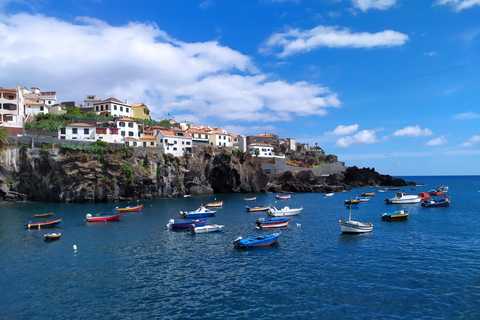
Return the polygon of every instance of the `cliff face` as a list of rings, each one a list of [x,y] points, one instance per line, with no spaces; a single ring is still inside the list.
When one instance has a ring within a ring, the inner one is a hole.
[[[30,149],[24,147],[3,149],[0,155],[0,199],[4,201],[22,200],[26,198],[33,201],[50,202],[74,202],[79,203],[112,202],[136,199],[150,199],[181,196],[186,194],[199,195],[218,193],[245,192],[265,192],[268,178],[262,171],[259,163],[248,154],[238,153],[232,154],[209,147],[197,150],[193,155],[187,158],[176,158],[172,156],[159,154],[149,150],[141,152],[129,150],[118,152],[90,153],[77,150],[55,149],[42,150],[37,148]]]

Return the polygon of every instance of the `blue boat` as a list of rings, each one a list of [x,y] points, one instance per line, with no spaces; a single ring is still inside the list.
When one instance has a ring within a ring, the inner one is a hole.
[[[273,217],[271,218],[261,218],[257,219],[256,223],[256,227],[257,229],[270,228],[277,228],[284,227],[288,226],[288,225],[292,218],[290,217]]]
[[[422,201],[421,204],[424,207],[445,207],[450,205],[450,197],[446,198],[443,198],[437,201],[438,200],[429,199],[431,198]]]
[[[206,222],[206,219],[199,219],[187,220],[179,222],[175,222],[174,219],[171,219],[166,226],[167,226],[167,228],[177,229],[180,228],[186,229],[192,227],[192,224],[194,227],[205,226]]]
[[[402,210],[398,211],[395,211],[383,213],[381,216],[382,220],[387,221],[401,220],[405,220],[407,219],[409,215],[409,211],[407,210]]]
[[[282,232],[280,231],[278,232],[277,232],[261,236],[260,236],[244,239],[240,237],[233,241],[234,246],[242,248],[253,247],[259,247],[272,245],[274,243],[278,243],[279,239],[280,236]]]
[[[180,211],[180,216],[183,218],[196,218],[209,217],[215,215],[216,211],[212,210],[209,209],[203,206],[200,206],[197,210],[193,211]]]

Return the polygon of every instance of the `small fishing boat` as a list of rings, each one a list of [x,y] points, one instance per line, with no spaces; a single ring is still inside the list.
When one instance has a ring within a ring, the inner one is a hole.
[[[246,206],[247,213],[248,212],[252,212],[267,211],[269,209],[271,205],[269,204],[270,205],[259,206],[249,207],[251,206]]]
[[[94,216],[92,214],[88,213],[86,216],[87,221],[90,222],[104,222],[108,221],[117,220],[124,214],[122,213],[117,214],[103,213],[99,213]]]
[[[303,207],[297,208],[290,208],[287,206],[281,209],[277,209],[276,207],[272,206],[268,209],[267,214],[270,216],[275,217],[290,216],[294,216],[299,214],[303,209]]]
[[[224,225],[211,224],[209,225],[202,226],[194,227],[196,226],[191,226],[190,229],[189,229],[192,234],[205,233],[216,232],[220,232],[224,226]]]
[[[223,201],[217,201],[219,202],[215,202],[207,203],[205,201],[203,205],[206,207],[222,207],[223,205]]]
[[[186,212],[180,211],[180,216],[183,218],[194,218],[209,217],[215,215],[216,211],[211,210],[203,206],[200,206],[197,210],[193,211],[184,211]]]
[[[383,213],[381,216],[382,220],[386,221],[399,220],[406,220],[409,214],[409,211],[407,210],[401,210],[399,211],[395,211]]]
[[[242,237],[238,237],[237,239],[233,241],[234,246],[241,248],[253,247],[257,247],[268,246],[279,242],[279,238],[282,232],[280,231],[278,232],[277,232],[265,235],[243,239]]]
[[[353,205],[358,204],[360,203],[360,199],[356,198],[357,199],[346,200],[344,201],[345,205],[349,205],[351,204]]]
[[[360,197],[359,201],[362,202],[366,202],[370,201],[371,197],[372,196],[364,196]]]
[[[430,197],[431,196],[439,196],[443,194],[443,190],[438,188],[434,189],[429,190]]]
[[[364,197],[370,197],[375,196],[375,192],[368,192],[366,193],[362,193],[361,196]]]
[[[333,191],[332,193],[324,193],[324,197],[330,197],[334,195]]]
[[[135,206],[128,206],[123,208],[119,208],[117,207],[114,209],[118,212],[137,212],[142,210],[143,206],[143,204]]]
[[[450,197],[446,198],[442,198],[439,200],[427,199],[421,202],[422,207],[445,207],[450,205]]]
[[[53,215],[53,212],[48,213],[36,214],[34,216],[35,218],[44,217],[48,217]]]
[[[426,192],[419,192],[421,193],[417,193],[419,194],[417,195],[421,197],[421,201],[426,200],[430,198],[430,194]]]
[[[389,191],[386,189],[376,189],[376,193],[377,192],[383,193]]]
[[[350,209],[349,216],[349,220],[344,222],[341,218],[339,221],[342,233],[354,233],[352,234],[363,233],[372,232],[373,228],[373,224],[370,222],[364,222],[352,221],[351,219],[351,215],[352,213]]]
[[[252,197],[250,198],[244,198],[245,201],[255,201],[257,197]]]
[[[395,191],[400,190],[400,188],[387,188],[387,191]]]
[[[346,207],[348,209],[358,209],[359,207],[359,205],[358,204],[354,205],[350,204],[347,204]]]
[[[179,222],[175,222],[174,219],[171,219],[166,226],[168,228],[175,229],[184,228],[182,229],[187,229],[193,226],[196,227],[205,226],[206,222],[206,219],[201,219],[187,220]]]
[[[44,239],[47,240],[56,240],[60,238],[61,234],[62,233],[48,233],[44,234]]]
[[[276,199],[281,200],[289,200],[291,199],[291,195],[276,195]]]
[[[281,218],[275,217],[271,217],[269,218],[261,218],[257,219],[256,224],[256,228],[258,229],[271,228],[277,228],[284,227],[288,226],[288,225],[292,218],[291,217],[287,218],[285,217]]]
[[[37,228],[39,229],[44,228],[48,228],[57,226],[62,220],[63,219],[59,219],[50,221],[42,222],[32,222],[30,221],[24,225],[26,227],[24,228],[30,229]]]
[[[409,195],[405,192],[401,191],[403,192],[397,192],[395,193],[395,197],[385,199],[386,203],[389,204],[405,204],[418,203],[421,201],[421,197],[417,195]]]

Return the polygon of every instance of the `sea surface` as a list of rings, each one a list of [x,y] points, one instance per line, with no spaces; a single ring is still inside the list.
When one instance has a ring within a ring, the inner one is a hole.
[[[352,210],[352,220],[374,222],[373,233],[358,235],[341,234],[338,220],[349,216],[343,201],[377,188],[360,188],[326,197],[322,194],[292,194],[291,200],[275,200],[275,194],[258,194],[256,202],[247,202],[242,199],[253,194],[219,194],[207,197],[192,197],[144,202],[143,212],[125,214],[118,222],[89,223],[84,219],[87,213],[111,212],[116,206],[123,207],[128,203],[76,204],[20,203],[0,207],[0,319],[480,319],[480,188],[480,176],[437,176],[433,177],[401,177],[424,185],[401,188],[411,194],[435,188],[438,184],[449,187],[452,206],[444,208],[423,208],[419,204],[399,205],[385,204],[385,197],[394,197],[394,192],[378,193],[369,201]],[[285,206],[305,208],[282,231],[279,244],[262,248],[238,249],[230,243],[239,236],[246,238],[271,232],[254,228],[255,220],[267,214],[246,212],[245,205],[262,205],[270,203],[280,209]],[[207,222],[225,225],[223,232],[196,235],[168,230],[165,226],[171,218],[179,221],[179,211],[195,210],[205,201],[216,200],[224,200],[224,206]],[[36,213],[55,212],[50,220],[62,218],[62,223],[55,229],[24,229],[25,225]],[[380,220],[382,212],[409,209],[408,221],[388,222]],[[45,242],[43,235],[48,232],[62,232],[60,240]]]

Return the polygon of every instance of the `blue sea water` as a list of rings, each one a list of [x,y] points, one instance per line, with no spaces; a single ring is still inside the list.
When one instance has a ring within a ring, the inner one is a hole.
[[[322,194],[292,194],[292,200],[275,200],[275,194],[257,194],[256,205],[271,204],[279,208],[285,206],[305,208],[282,232],[279,244],[263,248],[237,249],[230,242],[239,236],[246,238],[270,232],[255,229],[253,223],[266,213],[246,213],[245,206],[254,203],[243,201],[243,194],[220,194],[210,197],[194,197],[146,202],[142,212],[125,214],[118,222],[90,223],[85,221],[85,214],[109,211],[128,204],[70,204],[22,203],[0,207],[0,319],[337,319],[480,319],[480,233],[478,228],[480,176],[445,176],[439,177],[401,177],[425,185],[402,188],[410,194],[426,191],[440,184],[449,186],[452,204],[446,208],[422,208],[420,204],[400,205],[387,205],[383,199],[394,196],[394,192],[380,193],[353,211],[352,220],[374,222],[373,233],[358,235],[341,234],[337,219],[349,217],[343,201],[376,189],[361,188],[327,197]],[[224,200],[224,206],[208,222],[225,225],[223,232],[197,235],[165,229],[168,219],[178,219],[179,210],[195,210],[203,201]],[[23,227],[36,213],[55,212],[51,219],[64,218],[56,229],[28,230]],[[381,221],[381,213],[401,209],[411,211],[408,220],[403,222]],[[61,239],[45,243],[43,235],[50,231],[62,232]]]

